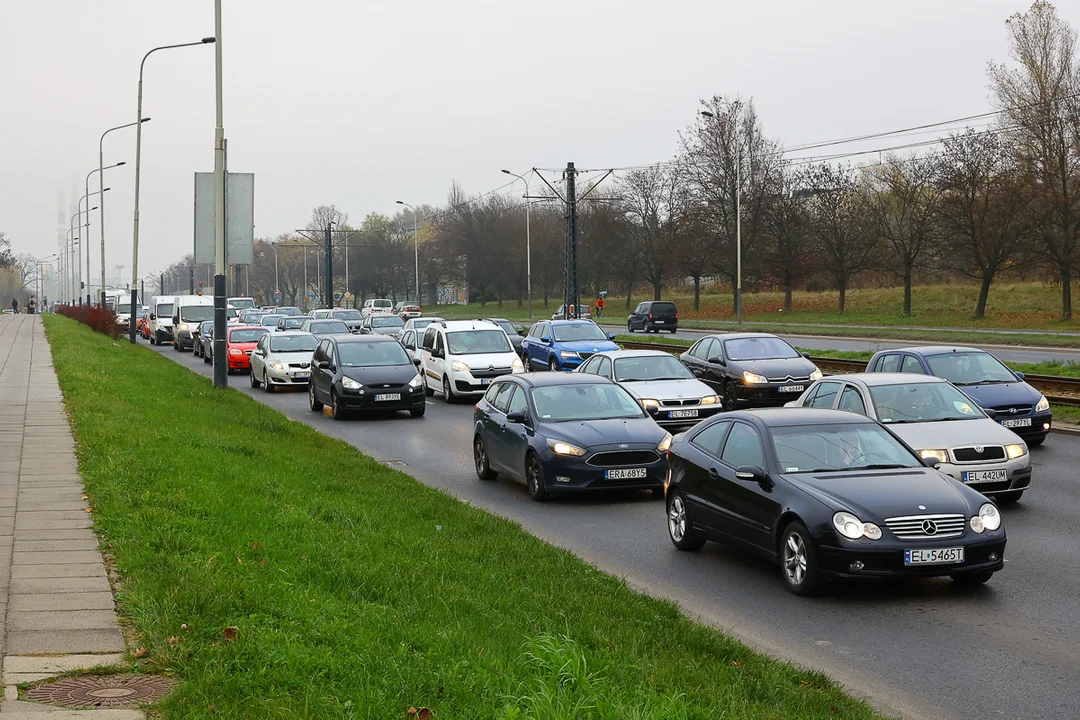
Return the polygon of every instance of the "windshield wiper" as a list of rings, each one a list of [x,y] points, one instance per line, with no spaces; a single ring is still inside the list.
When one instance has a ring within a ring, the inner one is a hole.
[[[872,464],[850,468],[854,470],[883,469],[895,469],[912,467],[906,465],[894,463],[881,463],[879,464]]]

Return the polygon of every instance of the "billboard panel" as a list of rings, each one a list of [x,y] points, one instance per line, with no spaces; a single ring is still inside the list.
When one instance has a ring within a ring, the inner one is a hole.
[[[251,264],[253,260],[254,218],[254,173],[227,173],[226,195],[226,264]],[[194,228],[195,262],[212,264],[215,260],[214,199],[214,173],[195,173],[195,223]]]

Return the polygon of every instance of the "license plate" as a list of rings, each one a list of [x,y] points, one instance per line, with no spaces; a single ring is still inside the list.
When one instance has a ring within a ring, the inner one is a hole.
[[[663,324],[666,322],[663,320],[654,320],[654,324]]]
[[[491,383],[490,379],[483,378],[485,379],[479,379],[479,382],[481,386],[485,386]]]
[[[309,379],[309,374],[307,373],[296,373],[293,375],[294,379]]]
[[[375,401],[397,401],[401,399],[401,393],[386,393],[384,394],[377,394],[373,397]]]
[[[669,419],[690,418],[694,418],[698,417],[698,412],[697,408],[692,410],[679,410],[669,411],[668,414]]]
[[[909,566],[916,565],[957,564],[964,562],[964,547],[948,548],[905,549],[905,565]]]
[[[1001,421],[1001,425],[1006,428],[1029,427],[1032,425],[1032,418],[1022,418],[1020,419],[1006,419]]]
[[[613,469],[605,471],[605,478],[613,480],[622,479],[638,479],[647,477],[645,468],[630,468],[628,469]]]
[[[999,470],[971,471],[961,473],[963,482],[971,484],[978,483],[998,482],[1007,480],[1007,472],[1004,468]]]
[[[785,385],[778,388],[779,392],[783,393],[804,392],[805,386],[803,385]]]

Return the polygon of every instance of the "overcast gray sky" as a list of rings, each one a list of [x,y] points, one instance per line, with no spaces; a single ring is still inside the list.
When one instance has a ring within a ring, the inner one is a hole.
[[[753,96],[768,135],[792,145],[937,121],[990,110],[985,64],[1008,59],[1004,20],[1029,5],[1025,0],[912,0],[897,2],[774,0],[750,3],[685,0],[550,0],[544,3],[483,0],[224,0],[225,123],[231,170],[256,174],[256,235],[271,236],[306,225],[314,205],[333,203],[357,221],[371,211],[393,214],[396,201],[441,204],[453,179],[475,194],[504,184],[500,168],[556,167],[571,161],[588,168],[640,164],[667,159],[676,151],[678,131],[693,122],[699,99],[723,92]],[[88,172],[97,166],[97,139],[106,128],[135,120],[138,61],[153,46],[197,40],[213,33],[213,0],[0,0],[0,225],[17,252],[57,253],[58,193],[65,193],[65,225]],[[214,85],[212,45],[158,52],[146,64],[144,114],[153,118],[143,132],[140,276],[165,267],[192,247],[193,173],[213,168]],[[126,160],[127,166],[106,172],[107,270],[131,273],[134,131],[125,129],[106,138],[105,164]],[[1058,2],[1058,11],[1075,27],[1080,27],[1080,3]],[[98,274],[97,213],[91,232],[94,278]]]

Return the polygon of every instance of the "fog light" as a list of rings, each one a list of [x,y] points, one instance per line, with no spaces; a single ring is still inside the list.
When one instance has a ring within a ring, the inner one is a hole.
[[[1051,425],[1049,424],[1051,423],[1044,423],[1043,425],[1043,429],[1047,431],[1050,430]]]
[[[994,562],[998,560],[998,556],[997,553],[990,553],[989,556],[989,561]]]
[[[563,476],[556,476],[556,481],[560,483],[570,483],[571,479],[567,477]]]
[[[861,561],[853,561],[849,567],[852,572],[857,572],[863,570],[865,564]]]

